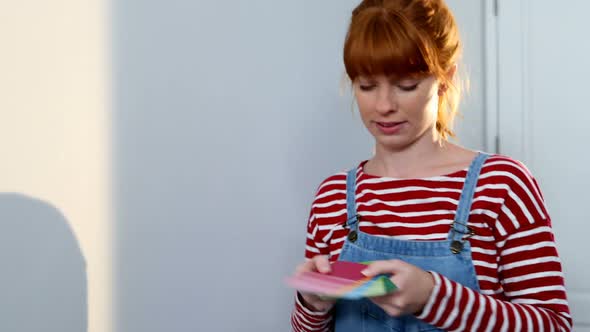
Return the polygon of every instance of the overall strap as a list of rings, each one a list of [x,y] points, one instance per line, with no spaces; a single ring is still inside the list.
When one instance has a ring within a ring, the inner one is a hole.
[[[346,224],[347,227],[351,227],[356,230],[358,229],[358,221],[356,207],[355,190],[356,192],[356,178],[357,168],[355,167],[348,171],[347,175],[346,190],[347,217]]]
[[[471,234],[471,230],[467,226],[468,220],[477,183],[480,172],[483,165],[489,156],[489,154],[478,152],[477,156],[475,157],[470,166],[467,173],[455,216],[448,238],[451,240],[461,241],[463,235]]]

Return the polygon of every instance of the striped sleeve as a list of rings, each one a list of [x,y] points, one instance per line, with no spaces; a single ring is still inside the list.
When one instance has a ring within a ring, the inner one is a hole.
[[[333,331],[333,327],[332,322],[333,316],[331,312],[315,312],[308,309],[303,305],[298,294],[295,295],[295,308],[292,313],[291,318],[291,325],[294,332],[309,332],[314,331],[328,332]]]
[[[330,255],[329,249],[326,236],[326,229],[321,229],[317,221],[317,206],[322,204],[322,199],[326,194],[331,192],[330,186],[334,183],[334,178],[327,178],[320,186],[316,194],[316,197],[312,206],[307,225],[305,255],[305,259],[310,259],[317,255]],[[291,316],[291,325],[294,332],[326,332],[333,331],[333,311],[321,312],[312,311],[304,306],[298,293],[295,298],[295,306]],[[336,177],[336,184],[340,181]]]
[[[435,287],[427,304],[418,317],[426,322],[444,330],[453,331],[572,331],[572,321],[569,311],[561,264],[556,247],[549,216],[546,210],[541,192],[534,179],[523,165],[518,164],[514,179],[509,184],[505,199],[494,225],[494,236],[497,240],[499,289],[491,293],[482,294],[459,284],[439,274],[432,272],[435,280]]]

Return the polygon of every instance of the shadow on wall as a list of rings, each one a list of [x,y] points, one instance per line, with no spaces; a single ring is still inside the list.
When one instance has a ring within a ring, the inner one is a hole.
[[[40,331],[59,332],[76,332],[87,331],[87,288],[85,262],[77,242],[66,219],[56,208],[42,201],[18,194],[10,193],[0,193],[0,272],[0,331],[36,332]]]

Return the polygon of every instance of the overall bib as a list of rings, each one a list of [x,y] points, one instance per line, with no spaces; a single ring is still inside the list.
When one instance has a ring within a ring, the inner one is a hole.
[[[437,241],[410,241],[393,239],[370,235],[359,231],[359,217],[356,210],[355,190],[356,186],[356,167],[349,171],[347,175],[347,218],[346,227],[350,229],[338,260],[357,262],[398,259],[417,266],[426,271],[435,271],[450,279],[474,290],[480,291],[474,267],[472,262],[470,244],[465,238],[473,234],[471,230],[467,225],[470,209],[481,167],[489,155],[478,153],[469,168],[460,197],[455,217],[448,234],[447,240]],[[341,300],[336,303],[335,318],[335,332],[373,332],[396,331],[441,331],[433,326],[425,323],[411,315],[399,317],[392,317],[368,299],[359,300]]]

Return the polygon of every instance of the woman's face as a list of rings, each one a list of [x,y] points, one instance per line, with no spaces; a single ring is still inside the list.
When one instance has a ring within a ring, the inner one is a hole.
[[[435,127],[437,118],[439,82],[434,76],[425,76],[417,78],[397,78],[380,75],[369,77],[363,76],[359,77],[353,82],[355,95],[363,122],[371,134],[375,137],[377,145],[388,150],[401,150],[420,140],[437,140]]]

